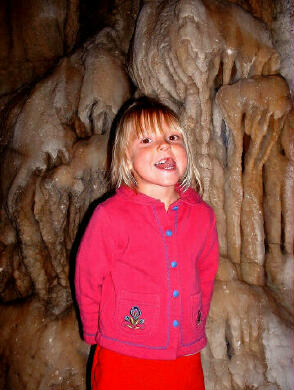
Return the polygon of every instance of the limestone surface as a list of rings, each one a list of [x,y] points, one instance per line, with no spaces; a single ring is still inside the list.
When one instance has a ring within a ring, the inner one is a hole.
[[[194,162],[201,174],[205,199],[215,209],[220,243],[220,262],[210,315],[207,325],[208,345],[202,355],[206,390],[293,390],[293,347],[294,259],[293,255],[294,221],[293,197],[294,193],[294,116],[287,69],[290,56],[282,32],[288,20],[286,0],[275,8],[270,0],[236,2],[244,7],[221,0],[145,0],[140,7],[139,1],[114,2],[109,24],[73,51],[78,25],[77,1],[50,2],[39,0],[35,2],[3,2],[0,7],[1,27],[12,40],[1,41],[0,75],[3,79],[0,106],[1,131],[0,224],[0,390],[86,390],[86,367],[89,348],[79,337],[79,314],[74,309],[72,285],[75,252],[91,210],[108,189],[107,173],[113,122],[120,108],[132,96],[147,95],[159,99],[178,113],[192,146]],[[15,15],[20,15],[22,22],[16,25]],[[49,66],[53,66],[49,74],[44,75]],[[40,37],[36,45],[34,33]]]
[[[10,93],[23,86],[32,82],[36,79],[42,77],[49,69],[57,63],[58,59],[70,51],[74,46],[78,32],[79,4],[78,0],[54,0],[50,1],[42,0],[2,0],[0,6],[0,29],[1,33],[0,46],[0,96]]]

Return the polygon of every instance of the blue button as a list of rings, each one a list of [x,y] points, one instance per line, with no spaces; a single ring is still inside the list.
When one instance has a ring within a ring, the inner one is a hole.
[[[179,323],[177,320],[173,320],[173,327],[178,327]]]
[[[171,267],[174,268],[178,267],[177,266],[177,262],[176,261],[172,261],[171,263]]]
[[[174,290],[173,293],[173,297],[175,298],[179,296],[179,291],[178,290]]]
[[[165,235],[169,237],[173,235],[171,234],[173,234],[171,230],[166,230],[165,234],[167,234]]]
[[[176,206],[172,207],[172,210],[175,211],[179,209],[179,206]]]

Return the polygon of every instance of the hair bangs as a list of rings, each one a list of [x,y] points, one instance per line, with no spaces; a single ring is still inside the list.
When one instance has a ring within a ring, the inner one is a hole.
[[[140,138],[150,134],[158,133],[163,134],[166,132],[166,129],[173,129],[182,133],[183,133],[182,129],[177,118],[170,112],[165,110],[150,108],[148,109],[143,109],[139,112],[134,112],[129,116],[128,121],[130,126],[129,131],[131,136]]]

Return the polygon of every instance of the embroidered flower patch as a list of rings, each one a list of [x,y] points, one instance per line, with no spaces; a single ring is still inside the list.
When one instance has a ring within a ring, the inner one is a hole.
[[[140,318],[142,314],[141,310],[136,306],[133,306],[130,311],[130,316],[125,316],[124,319],[123,325],[132,329],[144,329],[144,325],[145,321],[144,319]]]

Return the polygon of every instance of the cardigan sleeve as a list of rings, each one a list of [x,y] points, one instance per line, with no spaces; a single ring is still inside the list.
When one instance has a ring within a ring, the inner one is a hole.
[[[211,221],[207,235],[205,244],[198,263],[201,289],[202,293],[202,308],[203,320],[205,324],[208,315],[212,296],[214,283],[218,267],[219,248],[218,247],[218,238],[216,226],[216,221],[214,213],[212,211]]]
[[[103,207],[98,206],[94,212],[87,227],[81,242],[76,259],[75,280],[75,286],[76,298],[78,303],[83,329],[83,336],[85,341],[90,344],[96,344],[95,338],[98,330],[98,320],[102,286],[103,281],[108,271],[110,262],[110,257],[112,252],[111,243],[111,230],[107,221]]]

